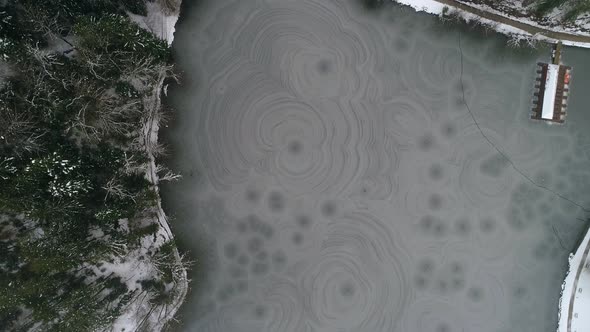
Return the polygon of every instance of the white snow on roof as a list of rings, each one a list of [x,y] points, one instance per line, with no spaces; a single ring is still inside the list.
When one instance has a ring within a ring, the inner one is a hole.
[[[559,65],[549,64],[547,72],[547,77],[545,83],[545,90],[542,107],[542,119],[553,119],[553,116],[555,104],[555,99],[557,88],[557,81],[559,70]]]

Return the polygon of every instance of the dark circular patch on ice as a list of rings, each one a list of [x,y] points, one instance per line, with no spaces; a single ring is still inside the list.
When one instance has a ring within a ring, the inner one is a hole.
[[[330,60],[326,59],[321,59],[317,64],[317,69],[320,74],[327,74],[331,72],[332,70],[332,63]]]
[[[419,221],[419,226],[422,231],[427,232],[431,231],[433,227],[434,227],[437,219],[430,215],[425,215],[427,216],[423,216]]]
[[[254,273],[256,275],[262,275],[268,272],[268,266],[266,263],[262,262],[257,262],[252,265],[252,273]]]
[[[523,286],[519,286],[515,288],[513,292],[515,298],[522,298],[526,295],[527,291],[525,287]]]
[[[451,272],[455,274],[460,274],[464,272],[464,269],[462,265],[458,262],[452,262],[450,265]]]
[[[292,239],[293,243],[297,245],[301,245],[303,243],[303,239],[304,239],[302,234],[298,232],[297,232],[293,234]]]
[[[437,181],[442,179],[444,177],[443,168],[441,165],[437,164],[434,164],[430,166],[429,171],[429,175],[430,179]]]
[[[447,122],[442,125],[441,130],[443,136],[449,139],[454,137],[456,135],[457,131],[455,124],[454,124],[451,122]]]
[[[472,287],[468,289],[467,294],[468,298],[473,301],[476,302],[478,302],[482,300],[484,295],[483,291],[484,290],[478,287]]]
[[[328,202],[324,202],[321,207],[321,212],[324,217],[331,217],[335,215],[336,213],[336,205],[335,203],[331,201],[326,201]]]
[[[243,278],[247,276],[247,274],[245,270],[237,266],[232,266],[231,268],[230,266],[229,272],[230,276],[235,279]]]
[[[258,231],[260,226],[262,223],[262,221],[255,215],[250,215],[247,217],[247,221],[249,228],[253,231]]]
[[[521,231],[526,228],[526,222],[517,209],[513,208],[512,207],[507,214],[507,223],[512,229],[517,231]]]
[[[448,289],[448,284],[446,280],[442,280],[442,279],[438,281],[437,289],[438,287],[438,289],[441,293],[445,293]]]
[[[293,155],[297,155],[301,153],[303,149],[303,145],[302,142],[295,140],[288,143],[287,148],[288,152]]]
[[[236,283],[235,287],[236,289],[239,293],[243,293],[247,291],[248,287],[248,284],[246,280],[238,280]]]
[[[424,289],[427,287],[427,279],[421,276],[416,276],[414,279],[414,283],[417,289],[423,290]]]
[[[226,302],[230,297],[230,295],[226,293],[224,289],[221,289],[217,291],[217,296],[216,294],[217,299],[221,302]]]
[[[249,258],[245,255],[240,255],[236,260],[238,264],[244,266],[248,264],[249,262]]]
[[[235,291],[234,285],[230,283],[224,285],[222,291],[226,293],[228,297],[230,297],[234,295]]]
[[[261,234],[266,238],[268,239],[272,237],[274,233],[274,228],[271,226],[265,223],[261,224],[258,230],[260,234]]]
[[[493,232],[496,228],[496,223],[494,219],[490,218],[485,218],[480,221],[480,227],[481,231],[485,233],[489,233]]]
[[[454,278],[452,281],[452,285],[453,289],[458,290],[459,290],[463,289],[465,285],[465,281],[463,279],[459,278]]]
[[[246,222],[242,221],[237,223],[236,228],[239,233],[246,233],[248,229],[248,226]]]
[[[225,245],[223,250],[225,257],[229,259],[233,259],[237,256],[239,248],[238,247],[236,243],[229,243]]]
[[[500,176],[504,170],[509,164],[508,160],[501,154],[498,153],[482,161],[480,165],[480,172],[485,175],[496,178]]]
[[[254,309],[254,316],[259,319],[261,319],[265,317],[267,313],[267,309],[263,306],[261,305],[257,305]]]
[[[269,208],[272,212],[281,212],[284,210],[285,206],[285,198],[280,192],[274,191],[269,194],[268,200]]]
[[[443,237],[447,232],[447,227],[445,223],[441,220],[437,220],[433,228],[433,234],[438,237]]]
[[[451,332],[451,328],[445,323],[441,323],[443,324],[439,324],[436,329],[436,332]]]
[[[429,195],[428,204],[429,208],[433,210],[438,210],[442,207],[443,203],[443,199],[441,195],[436,193]]]
[[[310,225],[311,227],[311,218],[305,215],[301,215],[296,218],[296,221],[299,226],[303,228],[308,228]]]
[[[279,268],[286,264],[287,258],[284,252],[280,250],[275,252],[272,255],[272,263],[276,266],[274,267],[279,267]]]
[[[257,237],[252,237],[252,238],[248,240],[247,247],[249,252],[251,253],[255,253],[261,250],[263,246],[263,242],[261,238]]]
[[[406,40],[400,37],[395,40],[394,45],[395,48],[398,52],[403,53],[407,52],[409,49],[409,42]]]
[[[346,297],[350,297],[354,295],[356,291],[355,285],[353,283],[349,282],[345,282],[341,285],[340,286],[340,293],[341,295]]]
[[[432,275],[434,272],[435,264],[433,263],[435,262],[430,259],[424,259],[418,263],[418,269],[419,273],[426,275]]]
[[[466,235],[470,233],[471,229],[471,225],[468,219],[466,218],[462,218],[458,220],[457,220],[455,224],[455,228],[456,232],[460,235]]]
[[[249,188],[251,189],[247,189],[245,193],[245,197],[248,202],[257,203],[259,200],[261,196],[260,192],[255,189]]]
[[[426,134],[420,138],[419,137],[418,146],[421,151],[427,151],[431,150],[434,146],[435,144],[435,140],[434,136],[430,134]]]

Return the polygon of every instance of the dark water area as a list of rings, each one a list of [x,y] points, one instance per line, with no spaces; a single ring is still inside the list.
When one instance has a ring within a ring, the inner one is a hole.
[[[369,6],[357,1],[223,0],[186,3],[175,37],[174,51],[183,84],[170,87],[167,103],[175,109],[174,120],[162,135],[172,150],[166,165],[183,175],[182,180],[162,187],[165,210],[170,216],[179,247],[196,261],[191,272],[191,289],[173,331],[268,332],[417,332],[556,331],[560,289],[567,267],[567,257],[586,228],[584,207],[590,207],[590,118],[588,114],[590,76],[589,51],[566,47],[563,61],[574,68],[566,125],[550,125],[529,120],[537,61],[549,61],[550,47],[517,50],[506,47],[506,37],[440,21],[435,17],[388,3]]]

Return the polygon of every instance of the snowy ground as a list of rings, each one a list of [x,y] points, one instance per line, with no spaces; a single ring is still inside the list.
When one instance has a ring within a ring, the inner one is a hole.
[[[588,231],[575,254],[570,255],[569,262],[570,269],[562,287],[562,297],[560,301],[559,323],[558,332],[582,332],[590,330],[590,301],[589,290],[590,292],[590,269],[589,271],[590,261],[588,255],[588,248],[590,248],[590,231]]]
[[[437,15],[442,15],[445,7],[459,15],[468,22],[474,20],[490,27],[497,31],[510,36],[518,40],[541,40],[553,43],[558,40],[539,34],[532,34],[526,31],[507,24],[500,23],[495,21],[483,18],[450,5],[445,5],[437,0],[393,0],[401,4],[410,6],[418,11],[421,11]],[[514,20],[543,28],[559,31],[569,32],[571,31],[562,30],[556,27],[552,27],[542,26],[531,20],[521,17],[514,17],[487,7],[474,5],[473,7],[489,11]],[[562,41],[565,45],[590,48],[590,43],[571,41],[563,39]]]
[[[556,8],[542,19],[534,20],[529,12],[531,8],[524,5],[522,0],[515,0],[488,2],[493,4],[493,6],[487,5],[485,1],[479,0],[458,0],[462,3],[496,13],[509,18],[513,18],[526,23],[551,30],[590,36],[590,14],[584,14],[578,17],[575,22],[565,23],[561,20],[565,14],[563,8]]]
[[[164,10],[158,2],[148,2],[146,4],[148,11],[146,16],[141,16],[130,13],[128,13],[129,17],[143,28],[151,32],[155,35],[166,41],[170,44],[173,42],[176,22],[178,21],[179,16],[179,12],[167,13],[165,9]]]
[[[162,208],[160,199],[158,199],[158,205],[155,209],[155,220],[147,220],[147,224],[157,222],[160,226],[156,236],[148,236],[142,239],[140,248],[132,252],[124,258],[102,266],[104,272],[96,271],[99,275],[113,273],[120,276],[125,280],[128,290],[132,292],[141,290],[139,281],[148,279],[158,273],[157,268],[152,260],[145,258],[153,255],[153,251],[174,238],[169,226],[167,218]],[[175,284],[168,285],[175,288],[174,298],[169,305],[156,305],[140,295],[125,308],[123,313],[113,324],[112,331],[135,331],[139,329],[153,331],[160,331],[172,319],[182,303],[188,290],[188,280],[185,270],[180,270]],[[149,155],[149,160],[145,175],[159,193],[159,180],[155,158],[151,151],[150,147],[156,145],[158,141],[159,121],[159,110],[161,106],[160,96],[164,88],[163,84],[165,77],[162,76],[154,90],[151,99],[145,101],[146,109],[150,110],[151,115],[147,120],[144,129],[145,145]],[[145,17],[129,14],[132,19],[142,27],[171,44],[174,36],[174,27],[178,19],[179,12],[165,14],[166,11],[159,6],[158,2],[148,2],[148,15]],[[172,259],[178,262],[182,259],[179,253],[175,248]]]

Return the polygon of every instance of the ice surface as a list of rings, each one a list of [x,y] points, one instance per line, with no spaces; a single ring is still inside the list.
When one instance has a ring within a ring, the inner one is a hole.
[[[548,61],[551,50],[507,50],[504,37],[461,30],[431,16],[393,5],[367,12],[359,2],[322,0],[294,1],[286,0],[252,1],[224,0],[199,3],[184,14],[175,36],[175,58],[184,74],[181,87],[170,87],[170,102],[177,111],[167,135],[174,153],[170,166],[184,174],[182,181],[164,188],[165,207],[176,216],[173,226],[181,246],[191,250],[196,261],[191,294],[181,313],[182,331],[259,332],[319,332],[556,331],[558,300],[569,254],[584,228],[583,210],[530,183],[513,165],[534,181],[584,205],[589,203],[590,118],[585,113],[584,77],[576,76],[568,106],[568,124],[559,127],[529,120],[537,61]],[[566,62],[580,72],[588,71],[587,51],[565,49]],[[463,95],[488,139],[510,158],[509,162],[485,140],[464,106]],[[462,78],[459,32],[464,56]]]

